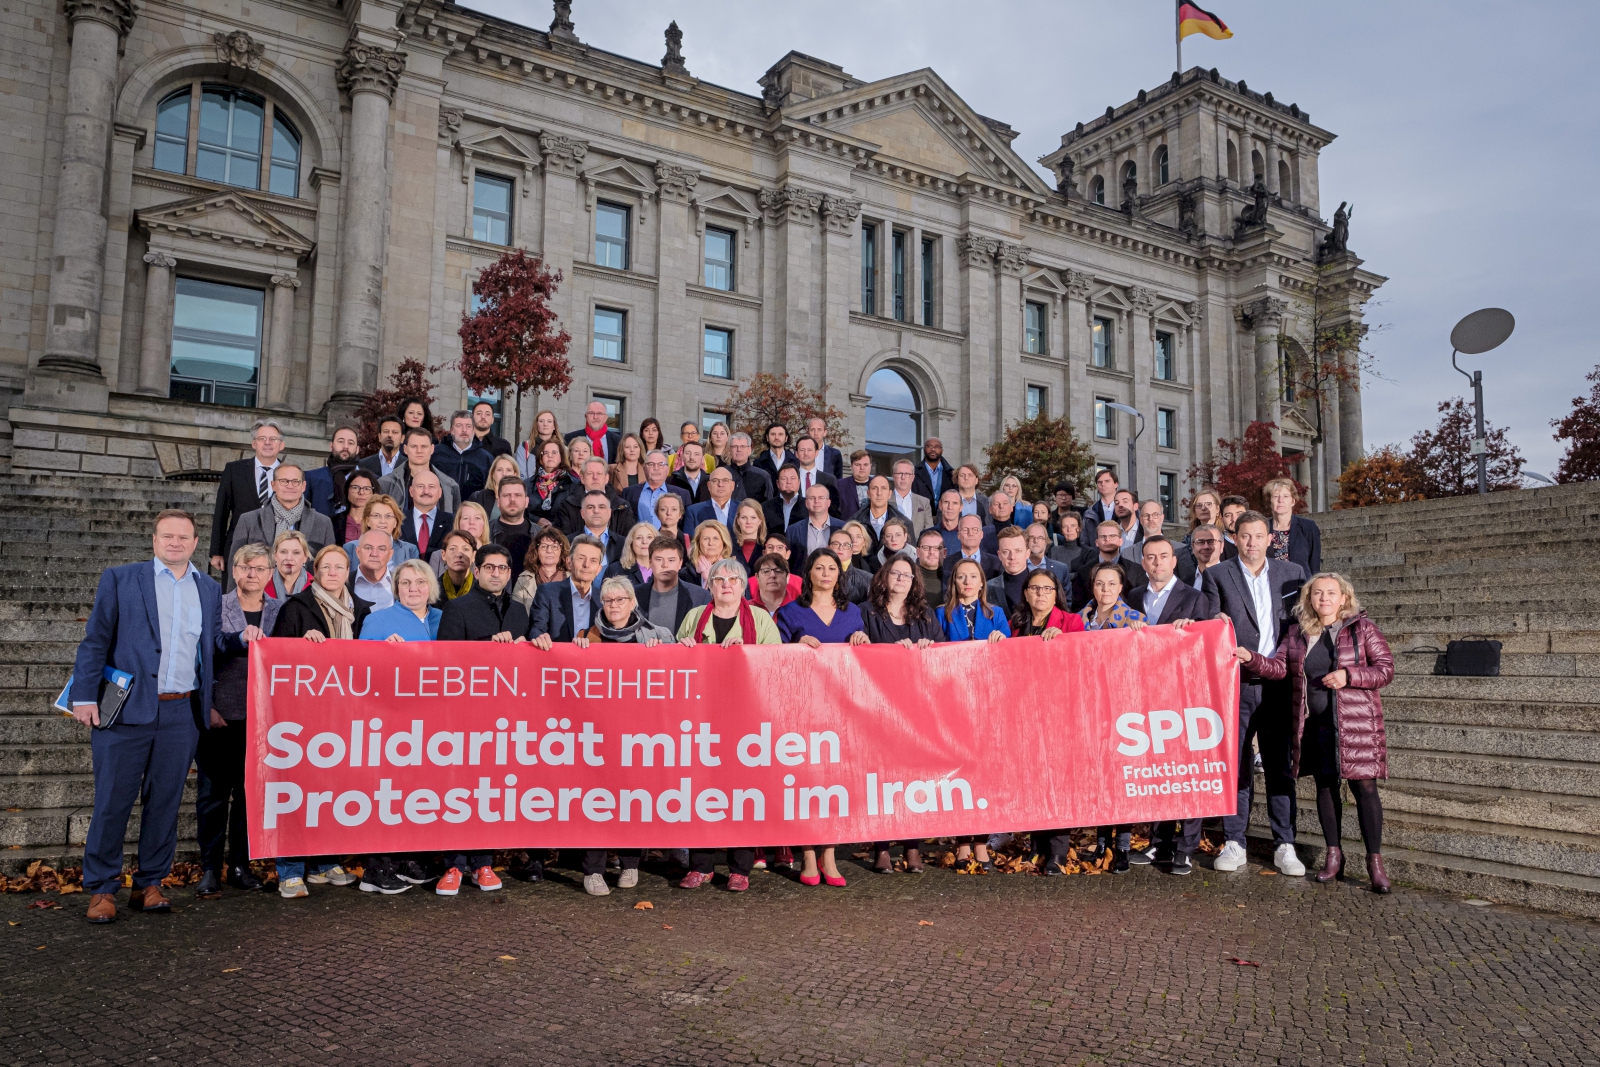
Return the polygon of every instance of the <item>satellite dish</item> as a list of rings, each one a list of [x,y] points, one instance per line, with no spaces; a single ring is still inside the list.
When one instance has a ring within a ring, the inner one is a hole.
[[[1497,308],[1485,308],[1467,315],[1456,324],[1450,336],[1451,344],[1456,351],[1465,354],[1477,354],[1489,351],[1504,343],[1514,330],[1515,320],[1509,311]]]

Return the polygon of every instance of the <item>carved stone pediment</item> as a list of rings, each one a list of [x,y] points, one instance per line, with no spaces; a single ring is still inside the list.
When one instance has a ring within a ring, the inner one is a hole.
[[[522,171],[522,196],[529,195],[533,170],[542,164],[542,158],[514,133],[501,126],[472,135],[457,138],[454,145],[463,155],[462,181],[469,181],[475,161],[485,160]]]
[[[312,252],[314,244],[260,206],[234,191],[220,191],[151,208],[136,213],[139,229],[153,237],[186,238],[224,248],[250,249],[302,260]]]

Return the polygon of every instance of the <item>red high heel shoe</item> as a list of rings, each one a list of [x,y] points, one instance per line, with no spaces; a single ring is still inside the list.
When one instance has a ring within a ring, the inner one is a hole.
[[[824,880],[828,886],[838,888],[846,887],[847,883],[843,876],[824,876]]]
[[[802,885],[811,886],[818,886],[821,881],[821,875],[820,874],[808,875],[801,874],[798,879]]]

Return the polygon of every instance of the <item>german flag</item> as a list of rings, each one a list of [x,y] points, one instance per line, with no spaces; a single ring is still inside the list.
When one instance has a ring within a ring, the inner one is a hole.
[[[1195,34],[1202,34],[1216,40],[1228,39],[1233,36],[1232,32],[1220,18],[1192,3],[1183,0],[1178,5],[1179,39]]]

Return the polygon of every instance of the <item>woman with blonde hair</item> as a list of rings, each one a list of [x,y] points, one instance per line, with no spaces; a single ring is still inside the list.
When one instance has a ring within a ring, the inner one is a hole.
[[[1007,474],[1001,479],[1000,490],[1006,493],[1014,505],[1012,523],[1025,530],[1034,520],[1034,507],[1025,501],[1019,478],[1013,474]]]
[[[374,494],[364,509],[361,526],[363,533],[373,529],[389,534],[393,547],[392,563],[397,566],[401,562],[417,558],[417,549],[414,543],[398,540],[404,521],[403,510],[393,497],[386,494]],[[352,570],[357,566],[356,549],[359,542],[359,538],[346,543],[343,547],[347,554],[349,565]]]
[[[1189,527],[1190,531],[1201,525],[1214,525],[1220,521],[1222,495],[1212,488],[1202,488],[1196,492],[1189,504]]]
[[[755,562],[763,553],[763,546],[767,537],[765,515],[761,504],[749,498],[740,501],[733,519],[732,528],[733,554],[749,572],[755,571]]]
[[[474,543],[474,552],[490,542],[490,520],[483,507],[476,503],[469,501],[461,504],[453,522],[452,531],[460,531],[471,537]],[[440,551],[437,549],[430,553],[429,561],[436,576],[441,572]]]
[[[533,477],[539,465],[539,445],[548,440],[554,440],[561,442],[562,438],[554,412],[546,409],[538,412],[525,442],[518,446],[515,457],[520,469],[520,474],[524,479]]]
[[[697,524],[689,549],[690,568],[680,576],[706,588],[711,567],[720,560],[732,558],[733,552],[733,541],[727,527],[713,519]]]
[[[617,448],[617,459],[608,468],[612,487],[620,492],[645,480],[643,469],[643,459],[645,452],[642,442],[636,434],[629,432],[622,435]]]
[[[630,529],[622,547],[619,562],[623,569],[623,576],[635,585],[650,582],[652,573],[649,554],[649,546],[659,533],[650,522],[638,522]]]
[[[725,465],[729,462],[728,447],[731,434],[727,424],[721,421],[716,421],[707,432],[708,442],[704,458],[715,466]]]
[[[491,522],[498,517],[497,499],[499,486],[504,479],[509,478],[520,480],[523,478],[518,462],[514,457],[502,454],[494,458],[490,465],[485,484],[485,488],[473,494],[469,499],[483,509]]]
[[[295,530],[286,530],[275,537],[271,549],[273,573],[265,589],[266,597],[280,602],[308,587],[311,579],[307,566],[313,555],[308,541],[303,534]]]
[[[316,554],[312,568],[314,579],[312,585],[287,599],[278,613],[274,637],[304,637],[316,643],[330,639],[349,640],[357,637],[372,605],[348,592],[347,583],[351,567],[343,550],[330,544]]]
[[[1310,575],[1321,572],[1321,540],[1320,529],[1315,522],[1294,512],[1300,501],[1298,489],[1292,478],[1280,477],[1269,481],[1263,486],[1262,495],[1270,521],[1269,526],[1270,543],[1267,554],[1269,558],[1285,559],[1298,564]]]
[[[371,612],[367,617],[360,631],[360,639],[394,642],[432,641],[436,639],[442,610],[434,606],[440,599],[440,587],[431,567],[419,560],[410,560],[394,569],[391,581],[394,601],[391,606]]]
[[[1323,869],[1313,877],[1321,884],[1343,879],[1341,778],[1347,783],[1355,799],[1372,892],[1389,893],[1391,888],[1381,855],[1382,809],[1376,782],[1387,777],[1386,735],[1379,691],[1394,679],[1394,657],[1380,629],[1363,611],[1350,581],[1335,572],[1318,573],[1302,587],[1292,621],[1271,658],[1240,646],[1235,657],[1264,679],[1290,681],[1293,721],[1290,754],[1290,775],[1315,777],[1317,805],[1326,845]]]

